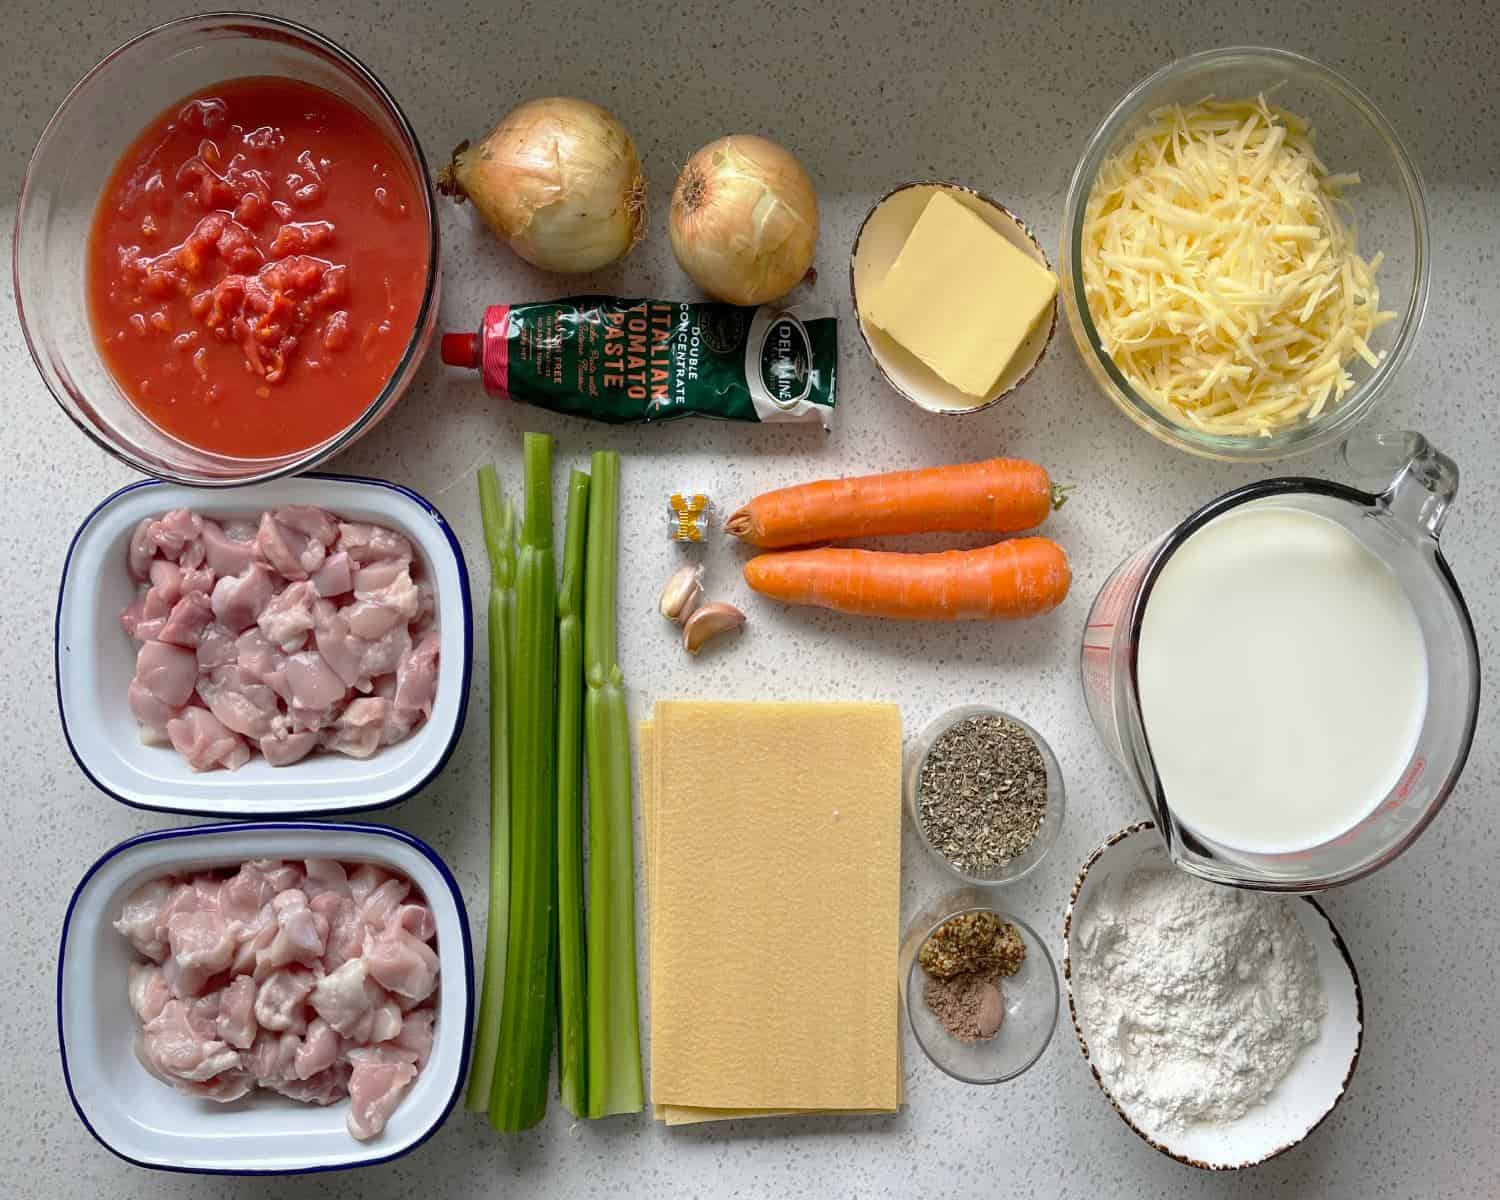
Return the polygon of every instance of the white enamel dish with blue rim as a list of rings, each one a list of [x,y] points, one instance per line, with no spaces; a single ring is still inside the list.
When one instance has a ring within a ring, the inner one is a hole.
[[[459,888],[442,859],[420,839],[386,826],[305,822],[258,822],[173,829],[144,834],[117,845],[93,865],[74,891],[63,927],[57,983],[58,1036],[66,1085],[77,1113],[96,1140],[127,1161],[148,1168],[202,1173],[285,1174],[338,1169],[389,1161],[411,1151],[433,1134],[455,1104],[464,1079],[472,1021],[473,965],[466,911]],[[378,1138],[357,1142],[347,1131],[348,1100],[324,1108],[296,1102],[263,1090],[226,1105],[184,1096],[148,1074],[133,1049],[140,1024],[127,999],[127,967],[137,957],[127,940],[111,927],[126,897],[142,883],[159,876],[234,865],[251,858],[302,859],[310,856],[371,863],[404,874],[422,893],[435,918],[441,972],[432,1054]]]
[[[467,570],[456,536],[436,508],[412,490],[372,478],[312,475],[241,488],[209,491],[156,482],[131,484],[107,498],[86,518],[75,535],[64,566],[56,616],[55,663],[58,699],[64,734],[73,755],[92,782],[119,801],[144,809],[214,817],[322,816],[380,808],[411,797],[439,772],[457,741],[464,721],[471,667],[472,613]],[[130,535],[139,520],[182,506],[214,518],[253,517],[265,510],[288,504],[318,505],[342,518],[385,525],[410,538],[435,592],[441,643],[433,714],[406,739],[363,760],[320,752],[288,767],[273,768],[258,755],[239,769],[194,772],[173,748],[144,745],[126,699],[139,645],[126,636],[118,618],[136,592],[125,562]]]

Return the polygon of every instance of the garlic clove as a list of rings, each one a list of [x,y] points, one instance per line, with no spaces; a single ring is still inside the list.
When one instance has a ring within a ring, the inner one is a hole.
[[[687,620],[697,606],[703,590],[701,581],[703,570],[702,565],[684,565],[673,574],[662,591],[659,603],[659,610],[665,618],[680,624]]]
[[[684,648],[690,653],[695,654],[711,639],[729,631],[741,629],[746,622],[746,617],[739,609],[727,604],[715,602],[700,606],[684,623],[683,640]]]

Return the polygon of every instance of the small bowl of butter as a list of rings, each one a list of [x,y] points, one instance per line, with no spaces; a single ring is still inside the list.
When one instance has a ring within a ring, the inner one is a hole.
[[[885,381],[918,407],[937,413],[971,413],[992,405],[1019,387],[1038,366],[1055,331],[1058,282],[1040,245],[1024,223],[1001,203],[969,187],[947,182],[923,181],[902,184],[881,197],[868,212],[856,236],[850,262],[851,297],[863,339]]]

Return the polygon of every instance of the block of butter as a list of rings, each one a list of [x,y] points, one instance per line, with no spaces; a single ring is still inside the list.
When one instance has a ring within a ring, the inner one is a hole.
[[[893,264],[864,306],[862,315],[961,392],[979,399],[986,398],[1037,322],[1052,308],[1058,279],[946,191],[933,193]]]

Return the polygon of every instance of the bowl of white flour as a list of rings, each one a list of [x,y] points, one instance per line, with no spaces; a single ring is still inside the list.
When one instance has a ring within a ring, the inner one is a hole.
[[[1078,876],[1064,923],[1064,971],[1073,1026],[1096,1083],[1127,1125],[1156,1149],[1187,1165],[1224,1171],[1255,1165],[1297,1145],[1323,1121],[1343,1096],[1358,1061],[1363,1029],[1362,999],[1356,972],[1343,941],[1322,908],[1310,898],[1270,895],[1208,883],[1173,867],[1152,822],[1140,822],[1112,836],[1091,855]]]

